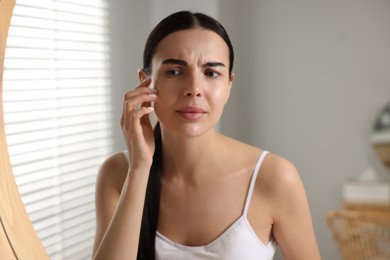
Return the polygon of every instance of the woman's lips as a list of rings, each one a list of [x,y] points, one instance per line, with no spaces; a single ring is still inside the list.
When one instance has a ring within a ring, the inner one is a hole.
[[[178,114],[183,118],[187,120],[192,120],[190,121],[196,120],[203,116],[203,115],[207,113],[202,109],[198,107],[185,107],[178,110],[177,111]]]

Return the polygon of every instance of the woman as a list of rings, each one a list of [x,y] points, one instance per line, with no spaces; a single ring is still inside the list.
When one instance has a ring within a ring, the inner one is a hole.
[[[171,15],[161,21],[151,33],[146,43],[144,54],[144,67],[137,73],[141,82],[135,89],[125,93],[121,123],[128,152],[117,153],[105,161],[99,172],[96,193],[97,226],[94,249],[94,259],[272,259],[277,243],[286,259],[320,259],[312,225],[310,213],[304,189],[295,167],[286,159],[219,134],[214,129],[228,100],[234,77],[232,70],[234,57],[232,45],[223,27],[215,20],[203,14],[183,11]],[[148,116],[154,111],[159,121],[154,130]]]

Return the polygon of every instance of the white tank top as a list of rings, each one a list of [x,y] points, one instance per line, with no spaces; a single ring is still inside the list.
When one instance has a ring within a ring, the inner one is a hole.
[[[217,238],[208,244],[203,246],[187,246],[180,244],[174,242],[165,237],[157,231],[155,245],[156,260],[211,260],[213,259],[234,260],[240,259],[245,260],[264,260],[273,259],[275,251],[276,243],[273,239],[266,245],[260,240],[254,231],[247,218],[247,214],[257,175],[263,160],[268,152],[264,151],[259,158],[252,176],[245,203],[243,214]]]
[[[276,246],[276,242],[273,238],[268,244],[265,244],[259,239],[248,220],[247,215],[251,198],[258,173],[263,160],[268,153],[267,151],[263,151],[256,164],[250,183],[245,202],[243,214],[221,234],[218,238],[206,245],[202,246],[188,246],[173,242],[168,238],[164,236],[157,231],[155,243],[155,250],[156,260],[211,260],[215,259],[232,260],[240,259],[245,260],[272,260],[275,253]],[[127,151],[125,156],[128,158]]]

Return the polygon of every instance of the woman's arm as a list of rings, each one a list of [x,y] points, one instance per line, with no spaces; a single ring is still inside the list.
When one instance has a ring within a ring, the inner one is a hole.
[[[113,165],[113,159],[109,159],[102,166],[99,173],[96,189],[96,224],[97,222],[94,251],[94,259],[136,259],[139,239],[143,208],[149,169],[139,169],[126,172],[125,179],[122,190],[118,192],[118,182],[109,175],[117,174],[119,173],[112,170],[119,167]]]
[[[112,260],[119,259],[121,260],[126,259],[136,260],[137,255],[145,196],[150,168],[151,168],[155,146],[154,141],[153,129],[148,115],[153,111],[150,107],[150,102],[155,101],[157,93],[148,87],[151,81],[149,79],[143,81],[136,89],[128,92],[124,95],[123,110],[121,121],[121,125],[129,154],[131,163],[125,166],[115,157],[108,159],[102,166],[99,172],[96,190],[96,216],[97,222],[95,242],[93,253],[94,259],[108,259]]]
[[[272,185],[273,219],[274,223],[273,228],[273,234],[282,252],[285,260],[296,260],[307,259],[314,260],[321,259],[313,229],[311,215],[304,187],[297,171],[292,163],[282,158],[277,158],[273,163],[271,175],[272,177]]]

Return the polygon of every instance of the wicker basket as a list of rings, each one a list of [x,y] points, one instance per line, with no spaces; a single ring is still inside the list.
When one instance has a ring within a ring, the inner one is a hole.
[[[327,213],[327,223],[340,250],[341,255],[344,260],[390,260],[390,213],[386,212],[343,210],[339,210],[337,211],[331,211]]]

